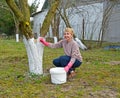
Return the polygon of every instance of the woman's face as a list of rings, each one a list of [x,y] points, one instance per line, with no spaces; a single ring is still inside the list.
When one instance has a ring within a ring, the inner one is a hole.
[[[72,38],[72,34],[68,32],[64,32],[64,37],[67,41],[71,41]]]

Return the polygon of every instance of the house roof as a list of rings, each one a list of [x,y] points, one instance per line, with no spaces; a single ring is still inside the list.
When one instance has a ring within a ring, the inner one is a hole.
[[[38,14],[44,12],[44,10],[39,11],[34,13],[32,13],[31,17],[33,17]]]

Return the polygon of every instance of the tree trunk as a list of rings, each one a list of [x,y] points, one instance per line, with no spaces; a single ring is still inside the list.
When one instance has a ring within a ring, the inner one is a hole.
[[[49,29],[49,27],[56,13],[56,10],[59,5],[60,1],[61,0],[55,0],[48,12],[46,16],[41,29],[40,28],[41,36],[45,36]]]
[[[36,42],[34,41],[34,37],[32,31],[30,21],[30,13],[27,0],[19,0],[19,7],[16,5],[15,0],[6,0],[6,2],[10,8],[13,12],[16,17],[17,20],[18,18],[19,27],[20,31],[23,35],[23,41],[25,45],[27,53],[28,58],[29,66],[30,73],[37,74],[43,74],[42,63],[43,52],[44,48],[42,44],[38,41],[40,40],[38,38]],[[44,35],[45,36],[49,28],[49,26],[55,14],[57,8],[59,4],[60,0],[56,0],[54,4],[52,6],[47,15],[42,27],[41,31],[41,35]]]
[[[13,0],[6,0],[6,1],[8,5],[11,9],[15,15],[18,20],[19,24],[20,31],[23,35],[24,36],[23,39],[26,49],[28,57],[29,67],[30,73],[37,74],[43,74],[42,64],[43,50],[43,45],[42,47],[41,43],[38,42],[38,39],[36,43],[34,42],[34,38],[31,27],[30,23],[30,19],[29,8],[27,4],[27,0],[20,0],[20,10],[17,6]]]
[[[42,44],[41,43],[40,44],[38,40],[35,44],[34,39],[34,38],[28,40],[24,37],[23,39],[27,52],[28,59],[29,63],[29,67],[30,73],[37,74],[43,74],[42,62],[43,52],[44,49]]]

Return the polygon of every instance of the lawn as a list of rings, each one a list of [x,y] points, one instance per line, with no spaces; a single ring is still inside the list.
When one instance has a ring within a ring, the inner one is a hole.
[[[120,50],[106,50],[103,48],[94,48],[84,51],[80,50],[83,57],[83,64],[76,70],[77,76],[72,79],[68,80],[66,83],[58,85],[52,84],[50,78],[49,69],[55,66],[52,64],[52,60],[57,57],[63,54],[63,50],[61,49],[53,49],[55,50],[46,47],[44,48],[43,67],[44,71],[44,75],[39,76],[35,75],[31,75],[29,72],[28,61],[24,44],[21,42],[17,43],[13,40],[0,40],[0,98],[120,98]]]

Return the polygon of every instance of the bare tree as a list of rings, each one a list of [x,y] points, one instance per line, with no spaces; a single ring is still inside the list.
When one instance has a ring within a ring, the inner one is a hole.
[[[106,1],[105,5],[106,3],[104,10],[103,17],[102,24],[99,37],[99,46],[102,46],[103,38],[105,34],[108,27],[110,16],[111,18],[111,14],[115,5],[118,3],[118,0],[108,0],[110,1]]]

